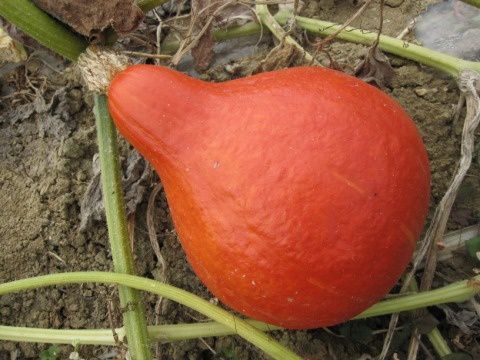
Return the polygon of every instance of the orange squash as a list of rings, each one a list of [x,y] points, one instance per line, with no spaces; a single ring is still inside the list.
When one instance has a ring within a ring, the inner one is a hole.
[[[426,151],[414,123],[397,103],[381,91],[355,78],[336,71],[315,67],[292,68],[220,83],[203,82],[167,68],[136,64],[114,77],[108,92],[110,111],[119,130],[155,167],[163,183],[176,229],[191,266],[202,281],[222,302],[246,316],[288,328],[312,328],[332,325],[348,320],[381,299],[395,284],[409,262],[426,217],[430,188],[430,173]]]

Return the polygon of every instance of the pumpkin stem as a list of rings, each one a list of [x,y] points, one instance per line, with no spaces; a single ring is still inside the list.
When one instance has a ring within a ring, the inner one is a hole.
[[[121,72],[131,64],[130,60],[125,56],[108,49],[97,46],[90,46],[78,57],[77,67],[88,89],[91,91],[99,93],[106,93],[110,83],[117,73]]]

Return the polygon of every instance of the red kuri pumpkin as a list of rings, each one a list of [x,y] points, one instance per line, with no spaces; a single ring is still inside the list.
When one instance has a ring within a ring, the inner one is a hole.
[[[119,130],[155,167],[163,183],[176,229],[191,266],[202,281],[223,303],[249,317],[289,328],[310,328],[328,326],[348,320],[381,299],[395,284],[408,263],[424,223],[429,202],[430,174],[426,151],[414,123],[397,103],[381,91],[355,78],[336,71],[315,67],[292,68],[220,83],[203,82],[167,68],[144,65],[128,67],[115,77],[108,90],[109,108]]]

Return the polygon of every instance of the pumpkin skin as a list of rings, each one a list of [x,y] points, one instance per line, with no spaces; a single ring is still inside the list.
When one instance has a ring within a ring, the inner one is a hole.
[[[176,230],[193,270],[213,294],[231,308],[249,317],[291,329],[304,329],[334,325],[350,319],[381,299],[395,284],[409,262],[426,217],[430,190],[430,172],[426,151],[414,123],[397,103],[381,91],[355,78],[333,70],[316,67],[291,68],[221,83],[207,83],[166,68],[147,65],[135,65],[118,74],[112,81],[108,93],[110,112],[121,134],[151,162],[162,180]]]

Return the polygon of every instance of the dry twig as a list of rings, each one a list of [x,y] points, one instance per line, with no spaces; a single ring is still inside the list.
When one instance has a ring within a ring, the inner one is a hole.
[[[461,147],[461,157],[457,170],[449,187],[436,209],[430,226],[421,245],[418,256],[427,256],[425,268],[419,290],[424,291],[430,289],[432,284],[437,262],[437,243],[441,241],[445,231],[452,207],[460,187],[472,162],[474,147],[475,131],[479,124],[480,120],[480,99],[476,86],[480,80],[480,75],[472,70],[462,72],[460,76],[459,85],[460,90],[465,97],[467,110],[463,127]],[[416,359],[419,343],[419,336],[411,339],[408,360]],[[417,257],[415,263],[421,262]]]
[[[256,4],[256,12],[258,16],[261,21],[271,32],[280,42],[280,44],[287,44],[292,46],[299,50],[303,56],[306,62],[320,66],[320,63],[309,53],[283,29],[280,25],[270,13],[268,9],[267,5],[262,5]]]
[[[155,201],[158,194],[162,188],[162,184],[157,183],[151,193],[148,201],[147,212],[147,224],[149,239],[154,252],[157,259],[157,264],[160,265],[160,277],[159,281],[166,282],[166,262],[161,252],[157,237],[155,222]],[[159,325],[163,299],[163,297],[159,297],[156,303],[155,308],[155,325]],[[158,344],[156,348],[156,357],[160,359],[160,344]]]
[[[402,30],[396,38],[398,39],[402,39],[411,32],[414,27],[416,23],[416,18],[410,21],[410,22],[404,30]]]

